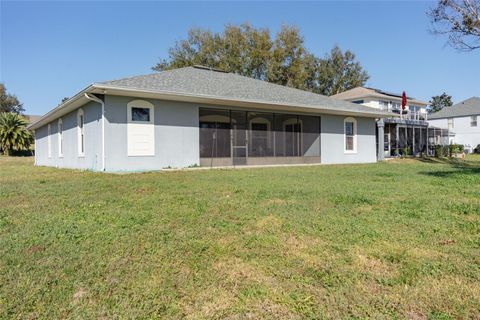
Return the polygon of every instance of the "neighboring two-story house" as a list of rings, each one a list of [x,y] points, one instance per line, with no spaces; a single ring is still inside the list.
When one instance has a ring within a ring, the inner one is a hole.
[[[384,134],[383,145],[385,157],[389,157],[407,153],[413,154],[426,153],[429,149],[429,145],[444,143],[448,143],[447,136],[447,130],[435,129],[429,131],[429,125],[427,121],[427,109],[428,103],[408,96],[406,108],[402,110],[402,94],[391,93],[377,89],[365,87],[357,87],[332,96],[331,97],[363,105],[398,114],[402,116],[384,119]]]
[[[480,144],[480,97],[473,97],[452,106],[444,108],[437,112],[430,115],[428,121],[430,125],[442,128],[445,128],[455,133],[454,137],[450,137],[449,143],[462,144],[469,153]]]

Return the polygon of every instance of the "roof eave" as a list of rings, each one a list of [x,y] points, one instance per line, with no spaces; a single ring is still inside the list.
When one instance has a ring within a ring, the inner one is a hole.
[[[53,109],[44,115],[37,121],[27,126],[27,130],[35,130],[64,115],[74,110],[89,101],[85,96],[85,93],[91,93],[94,89],[94,85],[90,85],[82,90],[74,96],[70,98]]]
[[[262,109],[285,111],[293,111],[309,113],[319,113],[337,115],[354,115],[373,118],[392,117],[398,116],[393,113],[372,110],[367,112],[361,111],[344,110],[313,105],[281,103],[274,103],[256,100],[236,99],[205,95],[152,90],[138,89],[109,86],[101,84],[92,84],[82,90],[74,96],[42,116],[39,120],[29,125],[26,129],[35,130],[89,102],[84,93],[91,93],[106,94],[168,100],[219,105],[242,107],[256,107]]]
[[[310,113],[317,113],[341,115],[355,115],[374,118],[387,117],[395,117],[396,114],[385,112],[372,110],[371,112],[355,111],[321,107],[313,105],[280,103],[275,103],[257,100],[233,99],[215,96],[164,91],[150,90],[129,88],[109,86],[101,84],[94,84],[92,93],[100,93],[123,96],[130,96],[146,98],[167,100],[218,105],[222,105],[240,107],[256,107],[262,109],[288,111],[294,111]]]

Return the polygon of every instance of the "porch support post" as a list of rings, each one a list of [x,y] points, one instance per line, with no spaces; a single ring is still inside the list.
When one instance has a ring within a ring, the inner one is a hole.
[[[428,124],[425,130],[426,132],[425,138],[426,138],[425,144],[426,148],[426,156],[429,156],[429,144],[428,146],[429,142],[428,129]]]
[[[415,155],[415,136],[416,138],[415,131],[415,126],[413,126],[412,129],[412,155]]]
[[[383,161],[384,159],[384,119],[382,118],[377,121],[378,135],[378,150],[377,161]]]
[[[399,151],[400,153],[399,146],[399,135],[400,131],[399,128],[399,124],[396,124],[396,149],[395,156],[399,156]],[[398,150],[398,154],[397,152]]]

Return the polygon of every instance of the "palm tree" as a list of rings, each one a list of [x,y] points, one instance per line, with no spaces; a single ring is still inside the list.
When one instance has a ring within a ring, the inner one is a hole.
[[[5,112],[0,114],[0,149],[2,149],[5,155],[11,155],[13,150],[27,150],[33,142],[33,136],[30,131],[27,130],[26,127],[28,123],[23,117],[15,113]]]

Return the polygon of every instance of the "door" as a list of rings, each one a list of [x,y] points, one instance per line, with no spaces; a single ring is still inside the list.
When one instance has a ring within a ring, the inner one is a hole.
[[[232,144],[232,155],[233,165],[246,165],[247,163],[248,149],[246,124],[247,120],[247,116],[246,112],[238,111],[231,111],[232,131]]]
[[[385,135],[384,133],[384,153],[385,157],[390,157],[391,155],[391,150],[390,137],[390,133],[386,133]]]
[[[285,124],[284,128],[285,132],[285,156],[300,156],[301,136],[301,132],[302,132],[300,123],[288,123],[290,124]]]

